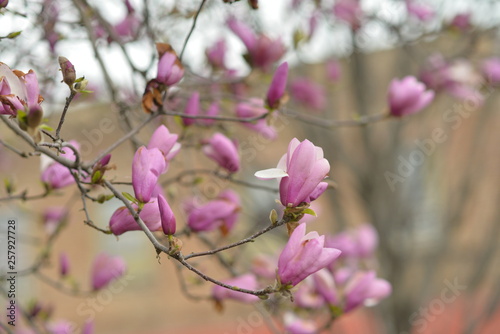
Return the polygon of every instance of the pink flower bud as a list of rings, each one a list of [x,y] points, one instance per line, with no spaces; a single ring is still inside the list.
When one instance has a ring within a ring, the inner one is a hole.
[[[455,16],[450,23],[451,26],[456,28],[461,31],[465,31],[471,28],[471,13],[460,13]]]
[[[341,258],[345,257],[356,258],[365,258],[373,256],[378,244],[378,235],[374,227],[369,224],[364,224],[353,230],[339,233],[331,237],[327,237],[326,243],[328,247],[336,248],[342,250]]]
[[[42,173],[41,178],[42,182],[46,184],[50,189],[59,189],[75,183],[75,180],[72,174],[71,170],[50,158],[43,156],[42,161]],[[71,161],[75,161],[76,157],[72,149],[67,147],[62,147],[63,153],[59,156]],[[70,141],[69,143],[78,150],[80,145],[75,141]]]
[[[219,103],[217,102],[212,102],[208,108],[207,109],[205,113],[206,116],[217,116],[219,113]],[[204,119],[202,118],[198,120],[200,124],[207,126],[210,126],[214,124],[216,120],[214,119]]]
[[[184,112],[186,115],[195,116],[199,115],[200,113],[200,96],[198,92],[194,92],[190,97],[186,105]],[[196,123],[196,119],[192,118],[182,118],[183,123],[185,126],[189,126],[195,123]]]
[[[149,142],[147,148],[150,149],[156,148],[160,150],[164,157],[167,163],[175,157],[179,153],[181,146],[181,144],[177,142],[178,136],[177,134],[171,134],[165,125],[160,125],[155,131],[151,137]]]
[[[166,164],[165,159],[161,151],[156,148],[148,149],[142,145],[135,153],[132,165],[132,184],[134,189],[135,197],[143,203],[150,201],[152,193],[157,183],[159,177],[166,169]]]
[[[240,168],[240,161],[238,151],[236,145],[227,137],[220,133],[215,133],[210,139],[207,145],[203,147],[203,152],[211,159],[218,163],[220,167],[225,168],[228,172],[233,173],[237,172]]]
[[[110,282],[123,276],[126,270],[126,265],[124,261],[121,257],[112,257],[104,253],[101,253],[96,257],[92,266],[91,274],[92,280],[92,286],[93,290],[98,290],[103,288],[107,286]]]
[[[269,112],[264,106],[264,100],[254,98],[247,102],[238,103],[236,107],[236,113],[238,117],[243,118],[252,118],[260,116],[268,113]],[[275,128],[267,124],[266,118],[262,118],[254,122],[243,122],[242,125],[257,132],[267,139],[273,140],[277,138],[277,133]]]
[[[310,275],[326,267],[340,255],[341,251],[337,249],[324,247],[324,236],[319,236],[318,232],[311,232],[306,235],[306,224],[302,223],[294,230],[287,244],[281,253],[278,262],[278,276],[280,281],[283,286],[292,285],[293,287]]]
[[[405,1],[407,9],[409,15],[412,16],[421,21],[424,22],[428,21],[433,18],[435,14],[434,11],[429,5],[421,3],[418,3],[413,0],[407,0]]]
[[[235,300],[246,303],[250,303],[258,301],[259,299],[257,296],[225,288],[218,285],[215,285],[212,290],[212,295],[215,300],[220,301],[226,299],[230,299]],[[251,290],[256,290],[258,285],[255,276],[251,274],[246,274],[230,279],[222,281],[223,283],[240,288]]]
[[[221,227],[223,233],[228,233],[232,228],[237,219],[237,216],[239,208],[239,198],[230,198],[230,197],[237,196],[233,191],[232,193],[229,198],[227,193],[224,194],[227,195],[198,206],[194,205],[186,208],[188,215],[187,223],[191,230],[195,232],[207,231],[211,231]]]
[[[284,61],[277,69],[274,75],[271,83],[268,90],[267,95],[267,104],[271,109],[276,109],[280,107],[281,101],[284,95],[287,81],[288,73],[288,63]]]
[[[244,23],[235,19],[234,17],[230,17],[227,22],[228,27],[230,28],[232,32],[236,34],[242,41],[247,49],[248,50],[254,50],[257,43],[257,38],[252,30]]]
[[[392,289],[390,283],[385,280],[376,278],[376,275],[374,271],[368,271],[366,272],[357,272],[349,281],[345,288],[345,302],[344,311],[348,312],[362,305],[369,306],[375,305],[379,301],[387,297],[391,293]]]
[[[495,85],[500,84],[500,58],[490,58],[485,60],[484,60],[481,67],[483,74],[486,80],[490,83]]]
[[[212,67],[216,68],[217,69],[224,69],[226,68],[225,63],[225,57],[227,50],[227,46],[225,40],[221,39],[220,39],[211,47],[206,50],[206,54],[208,61]]]
[[[68,213],[67,209],[65,207],[53,206],[51,207],[46,207],[43,216],[43,222],[45,229],[46,233],[50,235],[57,229],[59,225],[67,219]]]
[[[307,107],[317,110],[323,110],[326,106],[326,93],[323,87],[305,78],[298,78],[291,83],[290,90],[291,95],[294,100],[301,103]]]
[[[60,56],[58,59],[63,77],[63,82],[67,84],[71,89],[76,79],[76,73],[75,69],[73,65],[67,58]]]
[[[434,92],[429,90],[427,92],[425,85],[412,76],[408,76],[400,80],[394,78],[390,84],[388,91],[388,98],[390,110],[390,114],[393,116],[398,117],[404,116],[416,113],[428,106],[432,101],[434,97]]]
[[[156,45],[159,56],[158,69],[157,75],[156,79],[163,84],[167,86],[173,85],[179,82],[182,78],[184,74],[184,70],[183,66],[180,61],[175,52],[169,44],[161,43],[157,43]]]
[[[176,228],[176,220],[173,212],[165,198],[160,194],[157,199],[158,203],[161,220],[161,223],[163,231],[166,235],[171,235],[175,234]]]
[[[109,226],[111,231],[114,235],[120,235],[128,231],[137,231],[142,229],[135,220],[127,208],[123,206],[117,209],[110,218]],[[145,204],[139,215],[150,231],[157,231],[162,228],[161,221],[161,217],[157,200],[157,198],[152,198],[151,201]],[[138,209],[137,204],[132,204],[132,207],[137,211]]]
[[[360,0],[340,0],[335,2],[335,4],[333,8],[333,12],[336,17],[341,20],[349,24],[352,30],[358,30],[361,26],[361,21],[363,14],[359,1]]]
[[[10,0],[0,0],[0,8],[4,8],[8,5],[9,1]]]
[[[69,259],[66,253],[61,253],[60,256],[59,260],[60,266],[60,274],[63,278],[64,277],[68,274],[69,270]]]

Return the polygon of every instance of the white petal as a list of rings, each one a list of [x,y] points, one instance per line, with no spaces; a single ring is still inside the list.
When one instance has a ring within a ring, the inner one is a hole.
[[[271,169],[267,169],[259,171],[258,171],[254,174],[257,178],[262,179],[268,179],[281,178],[289,175],[284,170],[277,168],[269,168]]]
[[[26,88],[24,84],[22,82],[6,64],[0,62],[0,78],[3,76],[8,83],[11,91],[11,94],[13,94],[23,100],[26,101],[27,95]]]

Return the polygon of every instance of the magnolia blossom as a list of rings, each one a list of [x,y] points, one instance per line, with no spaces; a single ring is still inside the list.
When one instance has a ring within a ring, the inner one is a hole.
[[[363,13],[360,5],[359,0],[340,0],[335,2],[333,9],[334,15],[339,19],[349,24],[353,30],[359,29],[361,25],[361,20]]]
[[[310,275],[326,267],[336,259],[340,255],[341,251],[337,249],[324,247],[324,236],[319,236],[318,232],[310,232],[306,235],[306,224],[302,223],[294,230],[287,244],[281,253],[278,262],[278,269],[277,274],[282,285],[285,286],[290,285],[295,286]]]
[[[254,98],[246,102],[242,102],[237,104],[236,109],[236,113],[238,117],[243,118],[252,118],[256,117],[261,116],[269,112],[264,106],[264,101],[261,99]],[[253,122],[242,122],[242,125],[257,132],[267,139],[273,140],[277,138],[277,134],[276,129],[272,126],[268,124],[266,118],[263,118]]]
[[[120,235],[128,231],[134,231],[141,230],[141,228],[130,212],[127,207],[124,206],[117,209],[110,218],[109,226],[111,231],[114,235]],[[162,229],[161,218],[157,197],[153,197],[149,202],[145,204],[139,214],[139,216],[146,225],[150,231],[157,231]],[[138,211],[138,207],[135,203],[131,203],[134,210]]]
[[[16,116],[19,110],[25,111],[27,115],[25,127],[35,128],[40,124],[43,114],[40,104],[43,100],[40,94],[38,82],[35,72],[31,70],[26,74],[20,71],[13,71],[6,65],[0,62],[0,114]]]
[[[291,83],[290,90],[291,95],[294,100],[303,104],[315,110],[323,110],[326,105],[326,93],[323,87],[310,80],[306,78],[298,78]]]
[[[166,162],[163,153],[157,148],[148,149],[142,145],[135,153],[132,165],[132,184],[134,189],[135,197],[143,203],[150,201],[151,196],[159,178],[160,174],[164,173],[166,169]]]
[[[181,144],[177,142],[178,136],[177,134],[171,134],[166,126],[160,125],[155,131],[151,137],[149,142],[147,148],[150,149],[156,148],[160,150],[164,157],[168,167],[168,162],[174,158],[179,152],[181,147]]]
[[[388,98],[390,110],[390,115],[398,117],[405,116],[410,114],[414,114],[428,106],[432,101],[434,97],[434,92],[429,90],[427,92],[425,85],[412,76],[408,76],[400,80],[394,78],[390,84],[388,91]]]
[[[228,172],[233,173],[237,172],[240,168],[240,160],[238,150],[235,143],[221,133],[215,133],[209,140],[207,145],[203,146],[203,152],[211,159],[218,163],[220,167],[225,168]]]
[[[281,101],[284,95],[287,81],[288,73],[288,63],[284,61],[277,69],[274,75],[271,83],[268,89],[267,96],[267,101],[266,99],[267,104],[270,108],[275,109],[279,108],[281,104]]]
[[[184,110],[184,114],[192,116],[196,116],[200,114],[200,96],[199,92],[195,91],[190,97],[186,105]],[[182,121],[185,126],[189,126],[196,123],[196,119],[192,118],[182,118]]]
[[[75,183],[75,180],[71,170],[67,167],[59,163],[44,155],[41,160],[42,168],[42,172],[41,179],[44,184],[51,189],[59,189]],[[62,147],[63,152],[59,156],[66,159],[70,161],[76,161],[76,156],[72,149],[68,147]],[[77,150],[79,149],[79,144],[75,141],[68,142]]]
[[[226,68],[225,61],[225,56],[227,51],[227,47],[226,42],[224,39],[219,39],[213,46],[207,49],[205,53],[207,57],[208,61],[213,68],[220,69],[224,69]]]
[[[364,224],[353,230],[339,233],[331,237],[327,237],[326,242],[326,246],[340,249],[342,252],[341,257],[365,258],[373,255],[378,245],[378,236],[377,232],[371,224]]]
[[[59,258],[60,268],[60,274],[63,278],[64,277],[68,274],[69,270],[69,259],[66,253],[61,253]]]
[[[420,3],[413,0],[407,0],[405,1],[407,9],[409,15],[423,22],[428,21],[433,18],[435,14],[433,9],[428,5],[424,3]]]
[[[256,172],[255,176],[262,179],[267,179],[276,178],[281,179],[280,184],[280,198],[283,205],[289,207],[295,207],[305,203],[309,203],[317,198],[327,189],[327,182],[322,182],[329,172],[330,168],[329,162],[323,157],[323,151],[320,147],[314,146],[308,139],[301,142],[296,138],[293,138],[288,147],[288,151],[279,161],[277,168],[274,168]]]
[[[500,58],[492,57],[494,58],[489,58],[483,61],[481,68],[484,76],[488,82],[492,83],[493,84],[500,84]]]
[[[169,205],[165,198],[160,193],[157,199],[160,215],[163,232],[167,235],[171,235],[175,234],[176,228],[176,220],[172,210]]]
[[[42,218],[46,233],[50,235],[57,229],[60,224],[64,223],[68,215],[68,211],[66,207],[60,206],[52,206],[50,207],[46,207],[43,214]]]
[[[344,310],[346,312],[350,311],[361,305],[370,306],[377,304],[380,300],[385,298],[391,293],[392,289],[390,283],[385,280],[377,278],[375,271],[368,271],[366,272],[358,272],[350,279],[345,288],[345,292]]]
[[[220,228],[224,235],[231,231],[239,217],[240,202],[238,194],[231,190],[222,191],[217,198],[202,205],[197,205],[193,202],[187,203],[185,205],[185,209],[188,215],[187,224],[191,230],[196,232],[207,231],[211,231],[217,228]]]
[[[248,51],[248,60],[251,65],[262,69],[266,71],[269,70],[273,63],[279,60],[284,55],[286,51],[281,39],[272,40],[272,39],[265,35],[256,35],[245,23],[238,21],[232,16],[227,22],[228,27],[241,39]]]
[[[226,299],[231,299],[247,303],[257,302],[259,299],[257,296],[229,289],[223,287],[215,284],[212,290],[212,295],[215,300],[220,301]],[[250,290],[256,290],[258,285],[257,280],[254,275],[250,274],[245,274],[240,276],[230,279],[222,281],[223,283],[240,288]]]
[[[156,80],[161,83],[167,86],[173,85],[179,82],[182,78],[184,74],[184,68],[180,61],[175,52],[169,44],[161,43],[157,43],[156,45],[159,56],[157,75]]]
[[[116,257],[109,256],[108,254],[102,253],[95,258],[91,271],[92,285],[93,290],[98,290],[103,288],[107,286],[110,282],[123,276],[126,270],[126,265],[124,261],[121,257],[116,256]]]
[[[460,31],[464,31],[468,30],[471,26],[471,13],[467,12],[469,13],[461,13],[454,16],[450,23],[451,26],[456,28],[460,30]]]

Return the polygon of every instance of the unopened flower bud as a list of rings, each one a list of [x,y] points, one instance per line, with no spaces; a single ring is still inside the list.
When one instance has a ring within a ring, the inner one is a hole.
[[[8,5],[9,1],[10,0],[0,0],[0,8],[4,8]]]
[[[60,56],[58,59],[63,77],[63,82],[67,84],[70,88],[72,91],[76,78],[76,73],[75,69],[73,65],[67,58]]]

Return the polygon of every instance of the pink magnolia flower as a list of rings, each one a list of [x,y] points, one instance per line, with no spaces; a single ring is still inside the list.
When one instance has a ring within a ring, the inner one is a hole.
[[[63,278],[64,277],[68,274],[69,270],[69,259],[66,253],[61,253],[59,258],[60,270],[60,274]]]
[[[271,83],[268,89],[266,102],[268,106],[272,109],[276,109],[280,107],[281,101],[284,95],[287,81],[288,73],[288,63],[284,61],[277,69],[274,75]]]
[[[75,179],[74,178],[71,170],[50,158],[43,156],[42,161],[42,172],[41,179],[44,184],[51,189],[59,189],[75,183]],[[71,161],[76,161],[76,156],[73,151],[73,150],[67,147],[63,147],[64,153],[60,154],[60,157],[64,158]],[[69,144],[71,144],[74,148],[79,149],[79,144],[75,141],[70,141]]]
[[[142,229],[135,220],[127,208],[124,206],[117,209],[110,218],[109,226],[112,233],[117,236],[129,231],[137,231]],[[146,225],[150,231],[157,231],[162,229],[161,216],[156,196],[146,203],[138,215]],[[133,202],[132,206],[137,212],[138,206]]]
[[[376,304],[381,300],[387,297],[391,293],[392,289],[390,283],[385,280],[376,278],[376,275],[374,271],[369,271],[365,272],[358,272],[350,279],[345,288],[345,302],[344,311],[348,312],[362,305],[368,306],[372,306]]]
[[[302,223],[294,230],[280,256],[278,262],[278,269],[277,274],[282,285],[285,286],[290,285],[295,286],[310,275],[326,267],[340,255],[341,251],[337,249],[324,247],[324,236],[319,236],[318,232],[311,232],[305,235],[306,229],[306,224]]]
[[[50,235],[57,229],[60,224],[64,222],[67,218],[68,214],[66,207],[58,206],[53,206],[49,207],[46,207],[42,218],[46,233]]]
[[[92,285],[93,290],[99,290],[105,287],[114,280],[119,278],[124,275],[126,269],[126,265],[124,261],[120,256],[112,257],[105,253],[100,253],[95,259],[93,263],[91,271]]]
[[[281,39],[277,39],[273,40],[267,36],[262,34],[257,36],[245,23],[238,21],[232,16],[227,22],[228,26],[242,41],[246,47],[248,52],[248,61],[250,65],[261,69],[265,71],[269,70],[271,68],[272,64],[279,60],[284,55],[286,51]]]
[[[171,134],[166,126],[160,125],[155,131],[151,137],[149,142],[147,148],[150,149],[156,148],[160,150],[167,164],[167,170],[168,168],[168,162],[174,158],[179,152],[181,147],[181,144],[177,142],[178,136],[177,134]]]
[[[276,259],[270,255],[259,254],[252,258],[251,269],[253,273],[259,277],[270,279],[275,278],[276,274],[275,270],[276,266]]]
[[[233,173],[237,172],[240,168],[240,160],[237,147],[229,138],[220,133],[215,133],[209,140],[207,145],[203,146],[203,152],[211,159],[218,163],[220,167],[225,168],[228,172]]]
[[[321,295],[318,294],[314,287],[312,277],[314,274],[305,279],[299,286],[297,290],[294,293],[294,304],[301,308],[312,309],[317,309],[323,307],[325,304],[325,302]]]
[[[156,45],[159,56],[157,75],[156,80],[161,83],[167,86],[171,86],[179,82],[182,78],[184,74],[184,68],[180,61],[175,52],[169,44],[161,43],[157,43]]]
[[[314,146],[308,139],[301,142],[296,138],[293,138],[288,147],[288,151],[279,161],[277,168],[274,168],[256,172],[255,176],[262,179],[280,178],[280,198],[283,205],[289,207],[295,207],[299,206],[303,203],[309,203],[319,197],[327,189],[327,183],[322,181],[326,177],[330,170],[330,166],[327,160],[323,156],[323,151],[320,147]]]
[[[173,212],[165,198],[160,194],[159,194],[157,199],[160,215],[163,232],[167,235],[171,235],[175,234],[176,228],[176,220]]]
[[[469,29],[471,26],[471,13],[467,12],[469,13],[462,13],[455,15],[451,22],[450,23],[451,26],[456,28],[461,31],[465,31]]]
[[[373,256],[374,253],[378,245],[378,236],[377,232],[371,224],[364,224],[351,231],[341,232],[331,237],[327,237],[326,242],[327,246],[330,247],[340,249],[342,253],[341,257],[345,257],[364,258]]]
[[[164,173],[166,169],[166,164],[165,159],[161,151],[157,148],[148,149],[142,145],[135,153],[132,165],[132,183],[135,195],[137,199],[144,203],[150,201],[151,196],[159,178],[160,174]]]
[[[259,299],[257,296],[225,288],[215,284],[212,290],[212,295],[215,300],[220,301],[226,299],[230,299],[240,301],[246,303],[250,303],[258,301]],[[258,285],[255,276],[252,274],[246,274],[230,279],[222,281],[223,283],[240,288],[250,290],[256,290]]]
[[[219,103],[217,102],[212,102],[205,112],[204,115],[209,116],[217,116],[219,113]],[[198,121],[198,123],[206,126],[210,126],[214,124],[216,120],[214,119],[205,118],[200,118]]]
[[[306,78],[298,78],[291,83],[290,90],[291,95],[294,100],[301,103],[306,106],[316,110],[323,110],[326,106],[326,93],[323,87],[310,80]]]
[[[318,329],[315,323],[311,320],[304,320],[291,313],[286,313],[284,317],[285,328],[286,334],[316,334]]]
[[[388,91],[388,98],[390,110],[390,114],[393,116],[400,117],[416,113],[429,105],[432,101],[434,97],[434,92],[429,90],[427,92],[425,85],[412,76],[408,76],[400,80],[394,78],[391,82]]]
[[[339,298],[336,290],[336,286],[334,278],[330,271],[325,268],[320,270],[314,274],[312,276],[316,293],[321,296],[326,303],[330,305],[335,305],[339,302],[338,298]]]
[[[219,39],[214,45],[206,50],[206,54],[208,61],[213,68],[218,69],[224,69],[226,68],[225,61],[225,56],[227,51],[227,47],[226,43],[224,39]]]
[[[340,0],[335,2],[333,9],[334,15],[339,19],[349,24],[353,30],[359,29],[361,25],[361,20],[363,13],[360,5],[359,0]]]
[[[416,2],[413,0],[407,0],[405,1],[407,9],[407,10],[410,16],[412,16],[421,21],[424,22],[428,21],[434,17],[435,13],[433,9],[428,5],[424,3],[420,3]]]
[[[264,106],[264,101],[261,99],[253,98],[246,102],[241,102],[236,105],[236,115],[241,118],[252,118],[256,117],[261,116],[269,112]],[[254,122],[243,122],[242,125],[259,133],[267,139],[273,140],[277,138],[277,133],[275,128],[268,124],[268,123],[265,117]]]
[[[484,60],[481,67],[482,71],[483,74],[487,81],[493,84],[500,84],[500,58],[493,57],[488,59]]]
[[[200,96],[199,92],[195,91],[190,97],[185,107],[184,114],[192,116],[196,116],[200,114]],[[183,123],[185,126],[189,126],[196,123],[196,119],[192,118],[182,118]]]
[[[234,191],[226,190],[221,192],[217,198],[202,205],[194,205],[188,202],[185,206],[188,216],[187,223],[191,230],[195,232],[207,231],[211,231],[219,227],[224,235],[230,232],[234,226],[239,216],[240,203],[239,196]]]

